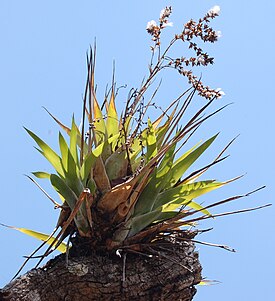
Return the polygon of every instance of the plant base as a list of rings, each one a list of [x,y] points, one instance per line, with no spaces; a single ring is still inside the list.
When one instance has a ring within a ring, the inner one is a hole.
[[[180,244],[171,242],[171,246],[162,250],[158,250],[158,256],[148,257],[144,255],[128,254],[125,256],[120,257],[116,255],[102,255],[76,256],[70,255],[67,263],[65,255],[61,255],[49,261],[44,267],[32,270],[8,284],[0,292],[0,300],[20,301],[68,301],[109,300],[115,301],[138,300],[166,300],[191,301],[196,291],[195,285],[201,281],[201,268],[198,258],[198,254],[194,250],[194,244],[188,240]]]

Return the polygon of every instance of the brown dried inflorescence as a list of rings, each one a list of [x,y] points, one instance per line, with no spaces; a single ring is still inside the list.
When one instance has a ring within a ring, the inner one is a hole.
[[[153,20],[147,23],[147,31],[152,37],[154,44],[151,49],[154,55],[156,49],[159,49],[158,64],[157,64],[160,69],[170,67],[177,69],[179,73],[187,78],[189,83],[197,90],[199,95],[207,99],[220,98],[224,95],[224,92],[219,89],[213,89],[205,85],[199,80],[197,76],[193,74],[193,70],[186,67],[206,66],[214,64],[214,58],[209,56],[193,39],[199,39],[204,42],[208,42],[213,43],[217,41],[221,35],[221,31],[216,31],[211,27],[209,25],[210,20],[218,16],[220,12],[219,6],[215,6],[206,13],[204,17],[199,19],[197,22],[192,19],[185,24],[181,33],[174,36],[167,48],[161,57],[160,52],[160,47],[161,43],[160,38],[162,30],[168,26],[172,26],[172,22],[169,22],[169,18],[172,12],[172,7],[167,7],[160,12],[159,24]],[[167,55],[170,48],[178,40],[189,43],[188,48],[194,51],[196,55],[189,57],[181,56],[183,57],[172,58]],[[166,64],[162,63],[165,61]]]
[[[160,44],[160,36],[162,29],[166,28],[168,26],[173,26],[173,22],[169,22],[169,18],[172,12],[172,8],[170,5],[169,7],[165,7],[160,13],[159,24],[157,24],[157,22],[153,20],[149,21],[147,24],[147,25],[146,29],[149,34],[152,35],[152,39],[158,47]]]

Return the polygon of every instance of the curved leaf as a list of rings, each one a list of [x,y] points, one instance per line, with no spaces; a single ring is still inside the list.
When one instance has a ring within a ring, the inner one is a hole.
[[[38,178],[45,178],[49,179],[50,178],[50,174],[46,172],[32,172],[32,174]]]
[[[196,198],[217,188],[222,187],[226,183],[216,182],[212,180],[207,181],[203,181],[197,182],[190,184],[186,184],[171,188],[159,194],[153,209],[156,209],[161,207],[163,212],[176,210],[178,208],[183,205],[186,205],[196,210],[201,210],[204,214],[211,215],[207,210],[204,210],[202,206],[192,201]]]
[[[136,216],[129,220],[129,224],[130,230],[128,236],[129,237],[133,236],[134,235],[142,230],[158,219],[161,213],[161,210],[158,209],[138,216]]]
[[[54,167],[58,174],[62,176],[63,177],[65,176],[62,164],[61,159],[48,145],[35,134],[31,131],[26,128],[25,129],[28,133],[35,141],[41,149],[41,151],[40,151],[52,165]]]
[[[170,179],[167,183],[165,187],[165,188],[169,188],[174,186],[191,165],[197,160],[212,143],[216,138],[218,135],[217,133],[216,135],[212,137],[205,142],[200,146],[186,156],[186,154],[184,154],[181,158],[177,160],[171,169],[170,174]]]
[[[50,179],[52,185],[60,195],[62,195],[69,206],[71,210],[73,210],[78,199],[78,197],[74,192],[66,183],[63,179],[58,176],[54,174],[51,174]]]
[[[6,225],[2,224],[0,224],[1,225],[5,227],[19,231],[29,236],[33,237],[37,239],[45,242],[49,245],[52,245],[53,243],[53,248],[57,243],[58,242],[57,240],[54,244],[55,238],[56,237],[49,237],[51,236],[40,232],[39,232],[24,228],[20,228]],[[67,244],[64,242],[62,242],[56,249],[61,252],[64,253],[65,253],[67,248]]]
[[[74,210],[77,203],[79,199],[79,196],[75,194],[75,193],[66,183],[63,179],[54,174],[52,174],[50,178],[51,182],[53,186],[59,194],[63,196],[66,202],[72,211]],[[86,209],[85,204],[82,204],[82,205],[78,211],[74,219],[77,227],[80,231],[86,232],[87,228],[89,228]]]
[[[116,109],[115,102],[115,98],[114,87],[112,87],[112,90],[110,100],[107,111],[106,130],[107,130],[108,138],[118,134],[119,132],[119,124],[118,115]]]

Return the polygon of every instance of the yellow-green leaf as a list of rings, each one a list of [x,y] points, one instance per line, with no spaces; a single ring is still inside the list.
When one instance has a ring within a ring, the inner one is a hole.
[[[93,105],[94,121],[93,119],[94,124],[94,128],[96,143],[96,145],[98,145],[103,142],[105,141],[106,128],[105,123],[102,112],[98,103],[95,94],[93,97]]]
[[[148,127],[146,135],[146,139],[147,151],[146,155],[147,159],[147,162],[157,154],[156,140],[156,136],[155,131],[149,118],[148,120]]]
[[[50,174],[46,172],[32,172],[32,174],[38,178],[42,178],[41,179],[45,178],[49,179],[50,178]]]
[[[91,171],[91,168],[94,166],[96,158],[98,158],[102,153],[105,143],[106,142],[104,142],[99,145],[89,154],[84,158],[83,164],[80,170],[80,174],[83,182],[85,186],[85,184]],[[119,136],[119,134],[117,134],[107,140],[107,143],[110,144],[117,140]]]
[[[206,210],[204,210],[202,206],[192,200],[202,195],[220,187],[226,183],[216,182],[212,180],[207,181],[203,181],[197,182],[190,184],[186,184],[171,188],[159,194],[153,208],[154,209],[161,207],[163,212],[176,210],[178,208],[183,205],[186,205],[196,210],[199,210],[208,215],[211,214]]]
[[[54,244],[55,238],[53,237],[49,237],[51,236],[40,232],[39,232],[24,228],[20,228],[11,226],[3,225],[5,224],[0,224],[1,225],[21,232],[29,236],[33,237],[37,239],[45,242],[49,245],[50,245],[54,243],[53,248],[55,246],[57,242],[56,241]],[[67,246],[65,242],[62,242],[57,248],[57,250],[63,253],[65,253],[67,248]]]
[[[80,137],[79,129],[78,128],[75,123],[74,118],[73,116],[72,121],[72,123],[70,137],[70,152],[72,156],[73,160],[74,160],[76,165],[79,166],[79,161],[77,149],[77,138]]]
[[[65,176],[62,164],[61,159],[48,145],[35,134],[31,131],[26,128],[25,129],[28,133],[35,141],[37,143],[41,150],[40,152],[44,155],[49,162],[50,162],[57,172],[57,173],[63,177]]]
[[[63,169],[64,167],[65,171],[67,171],[68,161],[68,157],[69,149],[67,144],[62,134],[59,131],[59,144],[61,155],[61,160],[63,165]]]
[[[187,170],[204,152],[212,143],[216,138],[218,134],[209,139],[186,156],[185,154],[178,160],[176,162],[173,166],[170,171],[170,180],[168,180],[166,186],[165,184],[165,188],[169,188],[174,186],[182,176]]]
[[[169,175],[169,171],[173,164],[174,153],[176,145],[176,143],[165,155],[161,162],[159,166],[155,168],[155,169],[145,188],[139,197],[134,212],[134,216],[142,214],[149,212],[154,205],[154,203],[158,195],[161,190],[166,184],[166,180]]]
[[[116,109],[115,103],[115,99],[114,86],[112,89],[110,100],[107,111],[107,116],[106,127],[108,135],[108,138],[113,136],[119,133],[119,124],[118,115]]]

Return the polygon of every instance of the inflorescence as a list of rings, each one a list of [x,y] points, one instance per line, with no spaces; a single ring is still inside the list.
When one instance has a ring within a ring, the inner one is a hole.
[[[207,99],[220,98],[226,94],[220,89],[213,89],[208,86],[205,86],[197,76],[193,74],[193,70],[187,68],[190,67],[212,65],[214,62],[214,58],[209,56],[195,41],[194,43],[194,37],[205,42],[215,43],[221,36],[221,32],[213,30],[213,28],[209,26],[209,22],[220,14],[220,7],[216,5],[207,12],[204,17],[199,19],[197,22],[192,19],[185,24],[181,33],[175,35],[167,48],[163,53],[163,56],[159,55],[158,62],[159,68],[173,67],[183,76],[187,77],[189,83],[197,90],[199,95]],[[157,48],[160,49],[161,42],[160,38],[162,30],[168,26],[173,26],[173,22],[169,22],[169,18],[172,12],[172,7],[170,6],[163,9],[160,13],[159,22],[152,20],[147,23],[146,31],[152,36],[152,39],[154,46],[150,49],[154,52]],[[189,49],[191,49],[195,52],[195,56],[187,57],[184,56],[176,58],[172,58],[167,55],[168,51],[175,42],[180,40],[189,44]],[[165,60],[166,64],[163,64]]]

